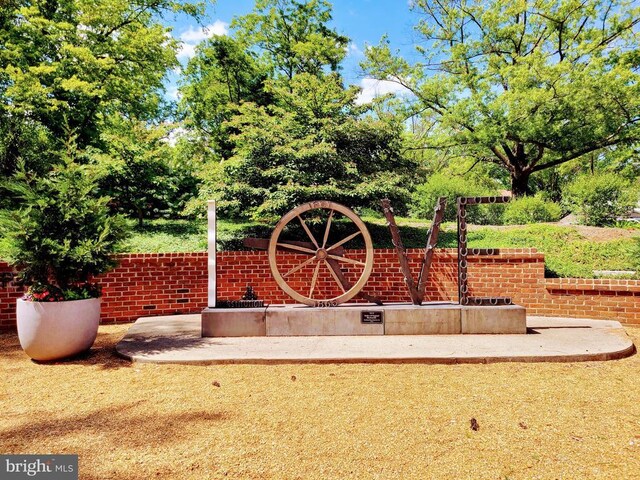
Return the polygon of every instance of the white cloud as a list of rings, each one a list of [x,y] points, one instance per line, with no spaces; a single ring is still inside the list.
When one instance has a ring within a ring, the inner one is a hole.
[[[202,41],[215,35],[220,36],[227,35],[228,31],[228,23],[218,20],[217,20],[213,23],[202,27],[194,28],[191,26],[185,31],[180,34],[180,39],[184,42],[192,44]]]
[[[196,45],[186,43],[182,43],[179,50],[176,56],[180,59],[188,59],[192,58],[195,54],[195,49]]]
[[[178,127],[169,132],[169,133],[165,140],[171,147],[175,147],[180,138],[188,136],[189,132],[182,127]]]
[[[345,47],[348,56],[349,55],[364,56],[364,52],[358,47],[356,43],[352,42]]]
[[[371,78],[365,78],[360,81],[360,86],[362,90],[357,98],[356,102],[359,104],[367,103],[371,101],[376,97],[390,93],[400,95],[406,95],[410,93],[405,87],[395,82],[384,80],[379,80]]]
[[[176,101],[180,100],[181,95],[180,94],[178,87],[174,84],[175,85],[171,85],[167,88],[166,95],[169,99]]]
[[[196,46],[202,41],[213,36],[222,36],[228,34],[228,23],[221,20],[217,20],[213,23],[202,27],[195,28],[191,26],[180,34],[179,38],[182,43],[179,51],[177,55],[179,59],[188,59],[194,56]]]

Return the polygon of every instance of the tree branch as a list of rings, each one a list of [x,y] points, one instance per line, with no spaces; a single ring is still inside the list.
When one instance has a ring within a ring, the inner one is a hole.
[[[613,138],[609,137],[609,139],[597,144],[591,145],[565,155],[560,158],[541,165],[538,165],[531,169],[531,173],[562,164],[586,154],[606,147],[615,145],[622,142],[622,140],[618,138]]]
[[[489,148],[496,156],[510,171],[513,170],[513,166],[510,162],[507,156],[498,150],[497,147],[493,146]]]

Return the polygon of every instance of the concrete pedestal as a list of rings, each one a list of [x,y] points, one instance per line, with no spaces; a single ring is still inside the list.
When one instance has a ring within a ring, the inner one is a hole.
[[[242,309],[229,309],[207,308],[202,313],[202,337],[293,336],[342,336],[365,335],[435,335],[458,334],[526,334],[526,308],[517,305],[501,306],[464,306],[448,303],[427,303],[420,306],[396,303],[381,306],[370,304],[349,304],[336,307],[317,308],[300,305],[272,305],[264,308]]]
[[[266,336],[266,307],[261,308],[241,308],[237,309],[219,308],[207,308],[202,311],[202,337],[239,337]]]
[[[461,334],[526,334],[526,311],[524,307],[513,305],[503,306],[461,307]]]

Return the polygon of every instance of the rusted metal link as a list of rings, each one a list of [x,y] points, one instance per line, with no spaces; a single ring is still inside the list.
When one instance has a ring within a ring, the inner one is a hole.
[[[498,255],[500,254],[500,250],[496,248],[470,248],[472,249],[468,249],[468,255],[477,256],[475,255],[482,256]]]
[[[467,198],[459,197],[457,203],[458,242],[458,297],[460,305],[465,303],[468,296],[467,275],[467,257],[468,251],[467,246],[466,219],[466,206],[465,208]]]
[[[474,297],[466,296],[461,304],[469,306],[498,306],[511,305],[513,300],[509,297]]]
[[[492,248],[475,248],[469,249],[467,243],[468,238],[467,231],[466,217],[467,217],[466,207],[471,205],[486,204],[500,204],[510,202],[511,196],[491,196],[489,197],[457,197],[457,203],[458,245],[458,297],[460,305],[511,305],[511,299],[507,297],[484,298],[480,297],[470,297],[467,283],[468,277],[467,268],[468,264],[467,255],[498,255],[501,250]]]
[[[511,200],[511,196],[490,196],[486,197],[458,197],[458,204],[466,205],[487,204],[494,204],[507,203]]]

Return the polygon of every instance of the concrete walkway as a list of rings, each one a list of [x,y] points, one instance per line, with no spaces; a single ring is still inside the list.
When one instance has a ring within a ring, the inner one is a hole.
[[[348,336],[201,338],[200,314],[144,318],[140,318],[117,345],[117,353],[135,362],[202,364],[237,363],[362,363],[369,362],[462,363],[519,362],[563,362],[612,360],[631,356],[635,351],[635,347],[619,322],[611,321],[544,317],[527,317],[527,325],[530,333],[525,335],[494,335]]]

